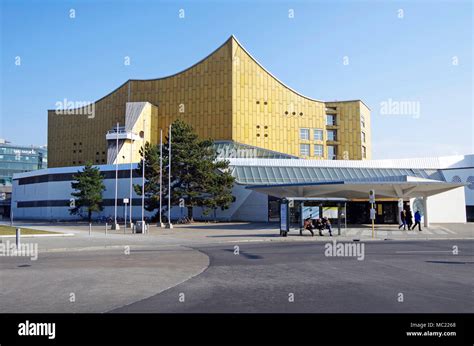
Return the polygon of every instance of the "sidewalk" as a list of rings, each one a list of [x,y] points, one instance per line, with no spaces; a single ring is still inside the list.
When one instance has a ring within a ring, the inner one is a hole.
[[[298,241],[321,241],[326,242],[330,239],[337,239],[343,241],[421,240],[460,239],[474,239],[474,227],[473,223],[449,225],[445,224],[433,224],[428,228],[423,227],[421,232],[417,230],[407,231],[399,230],[397,225],[376,225],[374,237],[372,237],[372,230],[370,225],[359,225],[341,229],[339,236],[337,228],[333,228],[333,237],[329,237],[327,230],[323,232],[324,236],[319,236],[317,230],[313,238],[308,230],[300,234],[299,229],[292,228],[286,238],[279,235],[278,223],[205,223],[197,222],[189,225],[174,225],[174,229],[160,228],[155,225],[150,225],[149,234],[132,234],[130,229],[115,231],[109,229],[105,235],[105,226],[94,224],[90,236],[88,224],[68,223],[49,224],[41,223],[25,223],[20,226],[75,234],[71,237],[61,237],[35,238],[34,241],[39,243],[42,249],[89,248],[105,248],[127,244],[137,246],[165,247],[174,246],[190,246],[204,244],[213,244],[275,241],[279,242]]]

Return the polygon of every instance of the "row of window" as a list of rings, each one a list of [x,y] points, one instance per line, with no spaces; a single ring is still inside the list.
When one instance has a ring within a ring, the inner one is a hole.
[[[337,157],[337,146],[333,145],[328,145],[327,147],[328,155],[328,159],[331,160],[335,160]],[[304,143],[300,144],[300,156],[311,156],[311,152],[310,151],[311,146],[312,145]],[[313,156],[318,157],[323,157],[324,155],[324,146],[320,144],[316,144],[312,146],[314,150]]]
[[[336,160],[337,158],[337,146],[335,145],[327,145],[328,159],[331,160]],[[311,156],[311,154],[310,150],[311,146],[310,144],[309,144],[304,143],[300,144],[300,156]],[[323,157],[324,155],[324,149],[323,145],[319,144],[314,144],[313,147],[314,149],[313,156],[318,157]],[[362,156],[363,159],[367,158],[367,151],[365,146],[361,146]]]
[[[323,129],[313,129],[313,140],[319,141],[323,141],[324,139],[324,133]],[[310,129],[308,128],[301,128],[300,131],[300,139],[303,140],[310,140]],[[327,130],[327,140],[332,141],[336,141],[337,139],[337,130]]]
[[[313,140],[319,141],[323,141],[324,139],[324,131],[321,129],[313,129]],[[310,129],[308,128],[301,128],[300,131],[300,139],[303,140],[310,140]],[[326,131],[327,135],[327,140],[330,141],[337,141],[338,136],[337,135],[337,130],[328,130]],[[362,143],[366,143],[366,136],[365,132],[361,132],[361,137]]]

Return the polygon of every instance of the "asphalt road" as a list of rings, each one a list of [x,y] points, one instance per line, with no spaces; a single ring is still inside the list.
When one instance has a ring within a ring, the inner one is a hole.
[[[328,313],[337,312],[442,312],[474,312],[474,240],[428,241],[407,241],[365,242],[365,255],[363,261],[353,257],[325,257],[325,243],[258,243],[239,244],[240,254],[234,254],[234,245],[204,246],[194,247],[210,257],[210,265],[204,272],[174,287],[153,296],[111,311],[118,312],[296,312]],[[457,246],[459,254],[452,254],[453,246]]]

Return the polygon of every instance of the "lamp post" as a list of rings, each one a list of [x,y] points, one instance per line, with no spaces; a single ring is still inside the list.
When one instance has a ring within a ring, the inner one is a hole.
[[[168,223],[167,227],[171,229],[173,226],[171,222],[171,161],[172,163],[171,156],[172,137],[171,132],[171,123],[169,126],[169,151],[168,156],[169,154],[168,163],[169,164],[168,171]]]

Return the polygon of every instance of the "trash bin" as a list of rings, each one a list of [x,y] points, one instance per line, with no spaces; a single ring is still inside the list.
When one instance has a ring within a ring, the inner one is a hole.
[[[148,227],[148,225],[143,221],[138,221],[136,222],[135,231],[137,233],[147,233]]]

